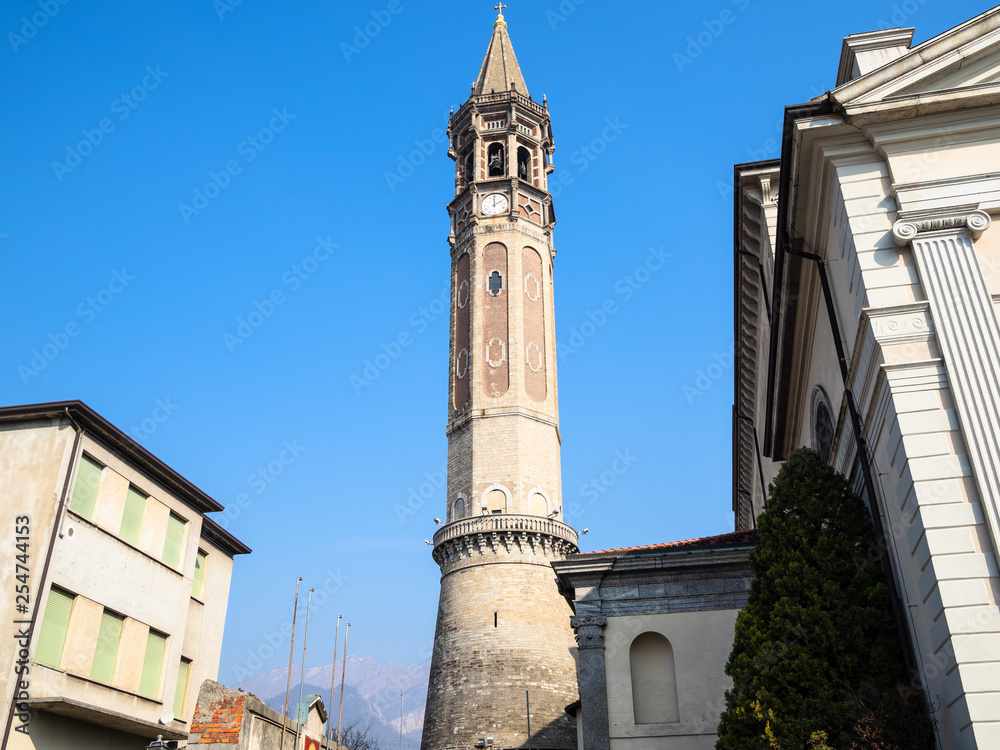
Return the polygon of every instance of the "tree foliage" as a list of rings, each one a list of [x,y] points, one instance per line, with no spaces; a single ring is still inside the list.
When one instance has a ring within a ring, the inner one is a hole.
[[[341,729],[341,746],[347,750],[381,750],[382,746],[381,739],[373,733],[374,723],[373,717],[363,721],[356,718]]]
[[[755,577],[746,607],[738,615],[733,648],[725,671],[733,680],[719,726],[718,750],[858,750],[865,748],[917,750],[934,747],[923,694],[908,687],[886,585],[879,566],[869,551],[875,548],[871,522],[864,504],[841,475],[825,464],[814,451],[802,448],[790,456],[771,485],[766,510],[758,519],[759,544],[749,558]]]

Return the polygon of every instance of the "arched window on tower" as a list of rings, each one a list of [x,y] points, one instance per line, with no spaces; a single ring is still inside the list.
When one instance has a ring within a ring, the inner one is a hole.
[[[673,650],[669,640],[659,633],[647,632],[636,637],[632,642],[629,653],[634,719],[635,724],[673,723],[680,721]]]
[[[457,499],[455,500],[453,508],[453,520],[456,521],[465,518],[466,514],[466,502],[464,496],[459,495]]]
[[[814,448],[825,462],[829,462],[831,456],[835,432],[835,428],[830,408],[825,395],[821,389],[817,389],[814,399],[814,422],[813,426],[814,438]]]
[[[464,169],[464,176],[467,185],[474,181],[474,153],[470,152],[466,157]]]
[[[519,179],[530,182],[532,178],[531,161],[531,155],[528,149],[520,146],[517,151],[518,175]]]
[[[496,142],[490,145],[488,149],[488,177],[506,177],[506,163],[505,150],[502,143]]]

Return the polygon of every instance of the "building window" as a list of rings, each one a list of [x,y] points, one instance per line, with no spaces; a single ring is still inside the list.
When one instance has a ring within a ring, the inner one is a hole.
[[[502,177],[506,176],[505,152],[503,144],[497,142],[490,145],[488,149],[488,177]]]
[[[466,505],[465,498],[459,495],[454,504],[453,520],[459,520],[465,517],[466,513]]]
[[[501,274],[498,270],[494,270],[490,275],[488,281],[488,289],[491,296],[497,296],[502,291],[503,285],[503,279]]]
[[[825,395],[821,390],[817,389],[814,401],[814,448],[825,462],[830,461],[835,433],[835,428],[830,409]]]
[[[531,156],[529,150],[523,147],[519,147],[517,151],[518,175],[519,179],[527,181],[531,181]]]
[[[192,590],[191,594],[194,598],[203,599],[205,578],[205,567],[207,560],[207,554],[199,549],[196,559],[195,568],[192,583]]]
[[[182,718],[184,715],[188,692],[191,662],[189,659],[181,658],[179,666],[173,706],[173,713],[176,718]]]
[[[111,684],[113,680],[120,641],[124,622],[124,618],[105,609],[102,616],[90,677],[96,681]]]
[[[464,177],[467,184],[472,183],[474,180],[475,175],[474,170],[474,153],[470,152],[465,161]]]
[[[139,491],[135,487],[130,485],[127,492],[124,510],[119,533],[120,538],[134,546],[139,545],[143,521],[148,497]]]
[[[161,560],[168,565],[176,569],[180,567],[182,549],[184,538],[184,534],[187,523],[177,515],[170,513],[167,526],[167,531],[161,556]]]
[[[58,668],[60,667],[62,654],[67,634],[75,596],[61,589],[52,586],[49,593],[39,634],[34,658],[39,663]]]
[[[151,629],[148,635],[138,692],[142,695],[155,700],[158,696],[167,636]]]
[[[488,491],[484,498],[484,510],[489,514],[500,514],[507,511],[507,495],[502,489],[494,488]]]
[[[75,484],[69,507],[74,512],[88,519],[92,519],[97,499],[99,486],[104,467],[88,456],[83,454],[78,467]]]
[[[673,651],[669,640],[659,633],[647,632],[636,637],[632,643],[629,652],[634,718],[634,724],[672,723],[680,721]]]
[[[544,517],[548,515],[548,504],[545,497],[540,492],[534,492],[529,496],[528,507],[528,514],[531,515],[540,516]]]

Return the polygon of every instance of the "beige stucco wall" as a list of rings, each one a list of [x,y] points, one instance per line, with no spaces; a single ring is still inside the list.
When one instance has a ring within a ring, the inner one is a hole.
[[[0,527],[3,531],[4,544],[0,546],[0,565],[5,572],[3,580],[13,582],[11,571],[15,570],[17,551],[13,543],[17,517],[26,515],[30,517],[30,600],[29,607],[33,608],[39,597],[38,589],[46,551],[50,543],[54,517],[73,443],[74,431],[67,427],[45,421],[34,423],[31,430],[0,426]],[[18,684],[13,671],[18,649],[12,635],[0,639],[0,695],[4,696],[0,705],[7,708]],[[0,600],[0,616],[9,630],[14,620],[23,619],[27,616],[14,610],[18,604],[9,590]],[[28,675],[28,683],[34,683],[34,675]],[[29,685],[29,693],[34,695],[34,688]]]
[[[173,707],[180,658],[192,660],[185,712],[167,726],[183,733],[197,698],[197,685],[217,677],[233,562],[230,556],[201,537],[202,514],[88,435],[82,439],[82,450],[105,465],[93,519],[88,520],[67,509],[61,522],[44,588],[39,592],[40,576],[76,433],[67,426],[42,422],[15,424],[0,429],[0,518],[11,540],[17,515],[31,516],[31,599],[41,601],[31,652],[32,660],[49,590],[54,585],[76,595],[61,662],[58,669],[32,662],[28,694],[33,699],[60,697],[95,706],[157,725],[165,710]],[[95,644],[104,608],[125,617],[112,684],[106,685],[89,679]],[[150,628],[168,635],[157,696],[152,699],[137,693]],[[125,495],[131,483],[150,497],[139,547],[118,538]],[[188,521],[179,570],[160,561],[168,513],[172,512]],[[9,701],[14,685],[6,680],[16,657],[13,638],[0,640],[3,696]],[[200,601],[190,597],[197,550],[207,552],[204,594]],[[0,549],[0,563],[13,570],[15,548],[10,544]],[[25,616],[13,613],[14,602],[6,599],[0,606],[7,623]],[[106,732],[96,732],[93,747],[118,747]],[[55,721],[45,712],[33,712],[32,725]]]
[[[609,617],[605,632],[605,661],[607,684],[609,726],[612,750],[707,750],[714,747],[719,716],[724,708],[724,693],[732,685],[724,670],[731,647],[738,610],[714,610],[709,611]],[[633,719],[633,701],[629,651],[635,637],[646,632],[656,632],[667,638],[673,649],[680,721],[673,723],[636,725]]]

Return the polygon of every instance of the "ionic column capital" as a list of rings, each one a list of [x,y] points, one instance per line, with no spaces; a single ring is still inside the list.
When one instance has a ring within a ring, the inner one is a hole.
[[[892,232],[896,244],[902,247],[919,238],[920,234],[948,231],[967,231],[974,239],[978,239],[991,224],[991,217],[983,210],[967,207],[946,212],[901,214],[899,219],[893,225]]]

